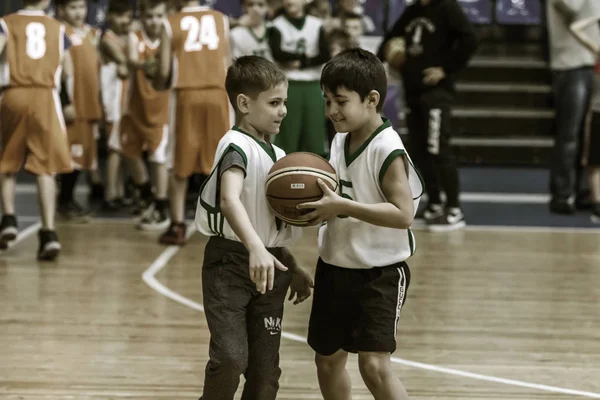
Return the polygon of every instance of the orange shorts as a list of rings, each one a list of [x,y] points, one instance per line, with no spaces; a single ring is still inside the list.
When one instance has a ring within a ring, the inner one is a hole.
[[[164,164],[166,161],[166,149],[169,136],[168,131],[168,125],[147,126],[142,123],[137,121],[130,115],[126,115],[122,117],[120,125],[120,141],[122,154],[131,158],[137,158],[146,150],[149,154],[149,160],[155,163]]]
[[[225,89],[216,89],[186,90],[175,90],[171,99],[170,138],[168,157],[168,164],[178,178],[186,178],[196,173],[208,175],[212,167],[215,153],[219,141],[230,128],[229,113],[229,100]]]
[[[97,168],[97,146],[96,141],[98,134],[98,125],[95,121],[83,120],[77,120],[67,125],[67,132],[69,140],[71,154],[73,161],[73,168],[80,170],[93,170]]]
[[[60,100],[56,91],[50,88],[10,88],[4,90],[0,106],[0,134],[2,141],[2,148],[0,152],[0,173],[16,173],[24,166],[27,171],[37,175],[64,173],[72,171],[72,163]]]

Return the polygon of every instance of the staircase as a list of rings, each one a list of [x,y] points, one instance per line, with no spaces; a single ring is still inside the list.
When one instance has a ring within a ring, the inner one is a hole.
[[[539,27],[480,27],[478,31],[481,43],[477,54],[460,76],[457,85],[457,98],[453,113],[454,135],[452,143],[461,164],[492,165],[547,165],[553,144],[554,111],[552,107],[551,80],[542,44],[544,40],[543,29]]]

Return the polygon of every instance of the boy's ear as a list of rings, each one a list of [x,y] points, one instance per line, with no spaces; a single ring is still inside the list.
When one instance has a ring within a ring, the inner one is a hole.
[[[378,91],[374,90],[372,90],[367,96],[367,100],[369,105],[373,106],[376,109],[380,101],[380,94]]]
[[[243,114],[247,114],[249,111],[250,103],[251,99],[247,96],[243,94],[239,94],[236,99],[237,109]]]

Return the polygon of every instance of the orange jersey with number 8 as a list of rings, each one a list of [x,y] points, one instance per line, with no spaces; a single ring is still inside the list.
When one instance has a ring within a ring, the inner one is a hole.
[[[227,67],[230,55],[229,38],[229,26],[227,17],[223,14],[207,7],[185,7],[181,11],[169,17],[165,24],[165,28],[171,39],[172,55],[173,61],[171,87],[178,89],[197,89],[224,88]]]

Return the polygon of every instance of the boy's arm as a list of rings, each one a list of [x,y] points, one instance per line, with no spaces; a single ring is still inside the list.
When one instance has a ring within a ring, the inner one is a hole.
[[[0,58],[4,56],[4,52],[6,45],[7,41],[7,37],[3,30],[1,23],[0,26]]]
[[[153,82],[153,85],[156,90],[167,90],[169,78],[171,71],[171,60],[172,56],[170,26],[168,21],[165,21],[162,28],[161,35],[160,46],[158,52],[158,71]]]
[[[110,59],[116,63],[122,65],[127,64],[127,59],[126,55],[115,40],[110,38],[109,35],[106,34],[102,36],[99,47],[102,52]]]
[[[576,15],[582,7],[585,0],[547,0],[552,1],[552,5],[555,10],[566,25],[570,25],[573,21]]]
[[[277,28],[273,27],[270,33],[269,40],[269,46],[271,50],[274,60],[280,63],[286,63],[296,61],[301,61],[305,56],[301,54],[287,52],[281,49],[282,36],[280,31]]]
[[[341,197],[331,190],[320,178],[318,182],[323,192],[323,196],[319,201],[298,205],[298,209],[316,209],[302,217],[303,220],[320,222],[335,218],[339,215],[346,215],[377,226],[399,229],[406,229],[411,226],[414,218],[414,206],[407,173],[408,167],[406,158],[397,153],[390,155],[395,157],[384,174],[380,184],[387,203],[365,204]]]
[[[128,65],[132,68],[136,69],[142,67],[143,65],[139,63],[139,55],[138,51],[139,41],[137,37],[133,32],[128,35],[127,51]]]
[[[600,15],[587,18],[577,21],[570,25],[570,29],[574,36],[585,46],[591,51],[595,54],[600,54],[600,44],[593,41],[584,31],[587,27],[597,23],[600,21]]]
[[[224,171],[221,176],[220,199],[220,208],[224,216],[234,232],[249,252],[250,256],[249,269],[250,278],[256,285],[258,291],[264,294],[268,290],[272,290],[274,278],[274,267],[284,271],[288,270],[272,254],[268,252],[252,225],[249,217],[240,198],[243,188],[243,184],[245,177],[245,171],[238,167],[233,167]]]
[[[305,58],[302,60],[301,67],[302,68],[317,66],[324,64],[328,61],[331,57],[329,49],[329,45],[326,33],[324,27],[321,27],[319,34],[319,53],[316,57],[310,58]]]

